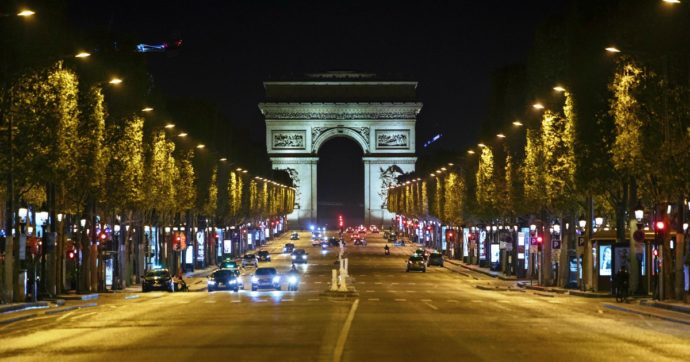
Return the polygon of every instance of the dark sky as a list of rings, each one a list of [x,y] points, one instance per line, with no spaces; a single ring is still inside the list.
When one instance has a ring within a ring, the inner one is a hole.
[[[381,74],[400,74],[419,82],[418,95],[425,106],[418,120],[418,145],[437,133],[445,134],[438,146],[462,149],[475,142],[480,123],[487,113],[487,100],[491,75],[494,70],[508,64],[524,61],[529,50],[534,29],[541,20],[563,8],[564,0],[498,1],[422,1],[417,3],[362,1],[271,1],[267,0],[225,1],[75,1],[70,11],[75,21],[90,27],[105,28],[114,34],[124,33],[147,43],[179,36],[184,40],[183,49],[174,57],[151,57],[150,65],[157,89],[167,95],[201,98],[218,104],[232,122],[252,128],[254,140],[263,142],[264,124],[256,105],[263,97],[262,81],[288,74],[330,70],[354,70],[375,72]]]

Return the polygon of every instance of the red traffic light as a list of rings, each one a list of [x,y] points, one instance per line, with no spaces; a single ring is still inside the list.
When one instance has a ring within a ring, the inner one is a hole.
[[[101,232],[99,235],[99,239],[102,240],[106,240],[107,238],[107,233],[105,232]]]
[[[663,221],[657,221],[655,225],[656,225],[656,229],[659,231],[660,231],[664,230],[665,226],[665,225]]]
[[[543,241],[543,240],[542,236],[537,236],[537,243],[541,244]]]
[[[653,256],[657,257],[658,255],[658,249],[653,249]]]

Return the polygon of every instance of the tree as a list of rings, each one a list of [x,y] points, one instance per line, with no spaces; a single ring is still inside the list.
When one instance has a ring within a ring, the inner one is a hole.
[[[529,209],[533,212],[539,211],[545,204],[544,190],[545,186],[544,165],[544,160],[543,149],[541,146],[541,141],[535,131],[528,129],[526,137],[525,156],[522,173],[523,177],[523,186],[525,202],[530,205]]]
[[[217,183],[218,167],[213,167],[209,183],[207,196],[203,206],[202,213],[208,217],[215,218],[218,207],[218,187]]]
[[[476,175],[476,199],[478,206],[478,214],[484,218],[490,218],[496,215],[497,205],[498,204],[497,193],[496,179],[494,175],[494,159],[492,150],[488,147],[482,147],[482,150]]]
[[[463,210],[464,182],[458,173],[454,171],[449,171],[445,178],[444,194],[443,221],[448,224],[453,225],[459,225],[462,221],[461,215],[463,214]]]
[[[176,194],[176,209],[178,212],[191,211],[194,207],[196,203],[196,187],[195,183],[196,179],[194,169],[192,163],[194,157],[194,153],[192,150],[188,150],[183,152],[179,162],[178,170],[174,184],[176,187],[175,196]]]

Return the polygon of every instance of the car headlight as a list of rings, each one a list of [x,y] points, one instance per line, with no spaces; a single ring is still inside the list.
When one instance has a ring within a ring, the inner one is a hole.
[[[280,281],[280,277],[278,276],[274,276],[273,279],[273,283],[279,283]]]
[[[208,284],[210,285],[214,285],[216,284],[215,280],[208,280]]]
[[[257,283],[258,282],[258,278],[255,276],[254,275],[251,279],[251,280],[253,283]]]
[[[291,284],[295,284],[297,282],[297,278],[294,276],[290,276],[288,280],[289,283]]]
[[[235,279],[231,279],[229,283],[232,284],[236,284],[237,282],[237,280]]]
[[[294,254],[292,257],[293,260],[297,258],[296,257]]]
[[[304,255],[303,254],[302,259],[307,259],[307,257],[308,256]]]

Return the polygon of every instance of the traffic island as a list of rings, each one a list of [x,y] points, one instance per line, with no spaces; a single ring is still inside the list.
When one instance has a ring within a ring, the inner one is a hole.
[[[65,300],[83,300],[81,301],[90,300],[94,300],[99,298],[99,294],[97,293],[91,293],[87,294],[72,294],[58,295],[57,298]]]

